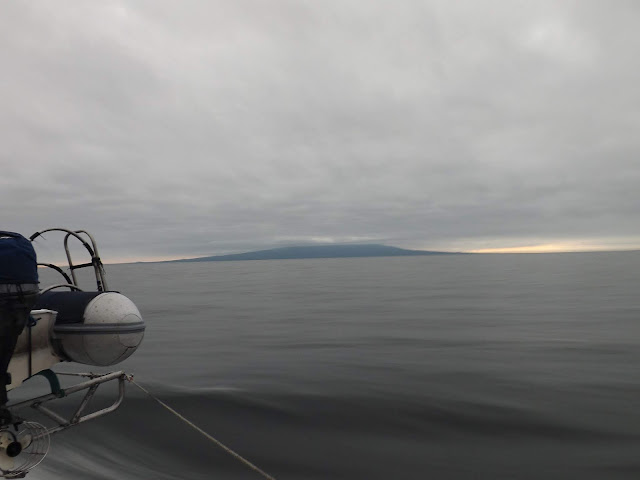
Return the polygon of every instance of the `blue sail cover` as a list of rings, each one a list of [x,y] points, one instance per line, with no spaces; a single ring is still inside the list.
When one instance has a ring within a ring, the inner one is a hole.
[[[38,276],[36,255],[33,247],[30,241],[18,233],[0,231],[0,284],[38,284]]]

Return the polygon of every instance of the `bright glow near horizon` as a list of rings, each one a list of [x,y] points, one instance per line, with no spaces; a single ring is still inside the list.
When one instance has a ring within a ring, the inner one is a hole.
[[[469,250],[470,253],[552,253],[575,252],[619,251],[623,251],[640,249],[640,246],[618,246],[593,244],[575,243],[568,242],[566,243],[555,243],[509,247],[487,248],[481,249]]]

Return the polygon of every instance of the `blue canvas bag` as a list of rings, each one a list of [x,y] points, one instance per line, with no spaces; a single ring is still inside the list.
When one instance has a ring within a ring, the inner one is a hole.
[[[21,235],[13,232],[0,231],[0,284],[38,284],[38,277],[36,253],[30,241]]]

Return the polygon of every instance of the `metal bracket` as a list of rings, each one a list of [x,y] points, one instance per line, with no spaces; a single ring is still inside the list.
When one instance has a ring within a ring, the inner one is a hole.
[[[49,435],[62,431],[79,424],[102,416],[115,411],[123,401],[125,393],[125,387],[124,383],[128,376],[121,371],[101,375],[89,373],[69,375],[81,376],[91,378],[86,381],[63,389],[52,384],[50,376],[44,375],[50,382],[52,393],[13,404],[8,406],[9,410],[14,411],[29,407],[33,408],[55,422],[57,425],[46,430]],[[118,396],[111,406],[83,415],[84,411],[89,404],[96,391],[102,383],[118,380],[119,392]],[[88,390],[73,415],[69,418],[65,418],[44,405],[46,403],[84,390]]]

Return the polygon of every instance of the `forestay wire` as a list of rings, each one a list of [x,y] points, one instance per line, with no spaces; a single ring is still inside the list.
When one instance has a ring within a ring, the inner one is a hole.
[[[200,433],[223,450],[234,457],[245,465],[258,473],[268,480],[276,480],[275,477],[268,474],[245,458],[228,447],[208,433],[199,427],[168,405],[139,384],[135,382],[132,375],[126,377],[128,381],[133,384],[174,415],[188,425]]]

